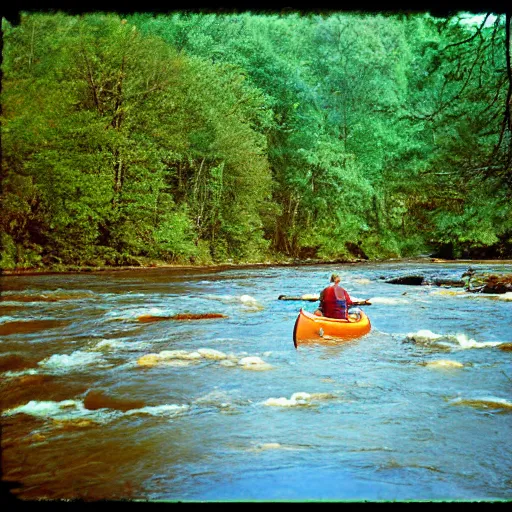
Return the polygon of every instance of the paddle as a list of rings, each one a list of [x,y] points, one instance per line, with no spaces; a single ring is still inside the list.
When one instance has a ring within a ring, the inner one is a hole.
[[[304,301],[315,302],[319,300],[319,295],[311,294],[304,294],[306,295],[298,296],[292,296],[280,295],[277,300],[296,300],[294,301],[300,300]]]
[[[166,320],[193,320],[206,319],[223,318],[227,318],[227,316],[219,313],[204,313],[196,314],[186,313],[183,313],[170,316],[141,315],[137,319],[138,321],[144,323],[154,322]]]
[[[355,306],[361,306],[372,305],[372,303],[368,300],[370,299],[364,299],[366,300],[356,301],[354,300],[352,304],[348,307]]]
[[[292,296],[280,295],[277,300],[288,300],[301,301],[316,302],[320,299],[318,294],[306,294],[301,296]],[[372,305],[372,303],[367,299],[365,300],[354,300],[351,306],[361,306]]]

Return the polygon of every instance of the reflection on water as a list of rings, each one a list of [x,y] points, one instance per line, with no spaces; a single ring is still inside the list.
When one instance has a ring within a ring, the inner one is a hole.
[[[3,482],[13,482],[14,494],[23,499],[214,501],[409,500],[510,500],[512,493],[510,476],[511,386],[512,301],[507,295],[483,296],[445,287],[392,285],[384,280],[405,275],[458,279],[468,266],[462,263],[392,263],[378,264],[210,269],[156,269],[78,274],[1,277],[0,342]],[[370,334],[343,344],[293,346],[292,330],[300,306],[312,312],[315,302],[277,301],[278,295],[299,296],[320,292],[335,267],[353,298],[369,298],[373,305],[364,307],[373,324]],[[511,264],[471,263],[478,271],[512,273]]]

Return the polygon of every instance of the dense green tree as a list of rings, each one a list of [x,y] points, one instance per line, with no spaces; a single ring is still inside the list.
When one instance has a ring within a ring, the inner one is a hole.
[[[403,189],[407,196],[407,210],[421,226],[425,237],[429,237],[438,245],[449,247],[455,256],[468,255],[482,247],[496,246],[495,250],[503,254],[503,242],[510,237],[510,173],[507,162],[510,146],[503,142],[510,138],[510,129],[502,124],[509,110],[507,97],[508,83],[505,58],[506,52],[504,20],[497,17],[493,24],[488,23],[489,19],[486,15],[479,23],[460,23],[459,19],[443,20],[428,19],[423,22],[422,38],[415,38],[416,52],[420,57],[411,68],[410,95],[403,109],[404,116],[419,128],[416,142],[417,154],[414,158],[418,164],[413,181]],[[397,175],[393,182],[398,183]]]
[[[162,34],[183,51],[217,60],[235,62],[246,70],[250,79],[270,97],[274,113],[274,123],[267,132],[269,158],[276,184],[274,198],[282,210],[272,235],[274,249],[293,255],[316,254],[325,257],[350,256],[347,246],[359,248],[366,241],[369,254],[376,243],[381,245],[374,253],[381,253],[387,245],[390,253],[399,251],[387,226],[387,215],[382,212],[385,190],[382,184],[383,169],[402,141],[394,110],[403,98],[406,89],[407,45],[399,20],[381,17],[337,16],[260,15],[210,16],[174,14],[171,18],[162,16],[137,21],[147,30]]]
[[[241,82],[238,72],[179,56],[171,46],[154,37],[142,36],[134,26],[116,16],[92,15],[82,18],[33,14],[23,19],[20,27],[7,31],[3,97],[5,137],[3,207],[7,211],[3,226],[9,252],[5,263],[14,259],[13,246],[29,246],[38,240],[37,251],[49,263],[57,261],[80,264],[98,259],[113,263],[127,262],[136,255],[170,258],[197,258],[209,261],[216,256],[216,244],[227,249],[221,256],[248,257],[267,247],[262,238],[260,212],[265,212],[271,185],[264,150],[264,141],[250,126],[265,115],[257,113],[258,94]],[[184,200],[180,201],[180,186],[172,186],[177,172],[185,188]],[[66,36],[52,39],[55,31]],[[25,191],[32,186],[33,200]],[[242,155],[253,155],[249,163]],[[43,41],[34,48],[33,40]]]
[[[408,256],[435,250],[447,255],[510,255],[512,234],[511,195],[512,183],[510,17],[506,15],[468,21],[457,15],[438,19],[425,14],[255,14],[248,12],[229,14],[177,12],[163,15],[135,14],[125,18],[112,14],[23,14],[15,27],[4,21],[2,116],[1,266],[6,268],[56,264],[125,264],[147,259],[204,263],[229,261],[248,262],[284,257],[373,258]]]

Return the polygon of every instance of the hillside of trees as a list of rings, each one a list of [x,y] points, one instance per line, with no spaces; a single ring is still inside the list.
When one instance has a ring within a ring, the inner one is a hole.
[[[425,254],[448,258],[512,258],[512,77],[510,53],[510,15],[491,13],[469,19],[460,13],[443,19],[424,13],[184,13],[81,14],[22,12],[19,24],[2,19],[3,47],[1,105],[2,139],[0,209],[0,269],[144,264],[153,261],[181,264],[251,263],[299,260],[342,261],[412,257]]]

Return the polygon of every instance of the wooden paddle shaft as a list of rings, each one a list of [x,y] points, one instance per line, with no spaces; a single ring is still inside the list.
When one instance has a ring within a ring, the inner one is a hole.
[[[318,295],[307,294],[300,296],[292,296],[280,295],[277,300],[286,300],[316,302],[320,299]],[[363,301],[354,301],[352,305],[355,306],[372,305],[367,299]]]

